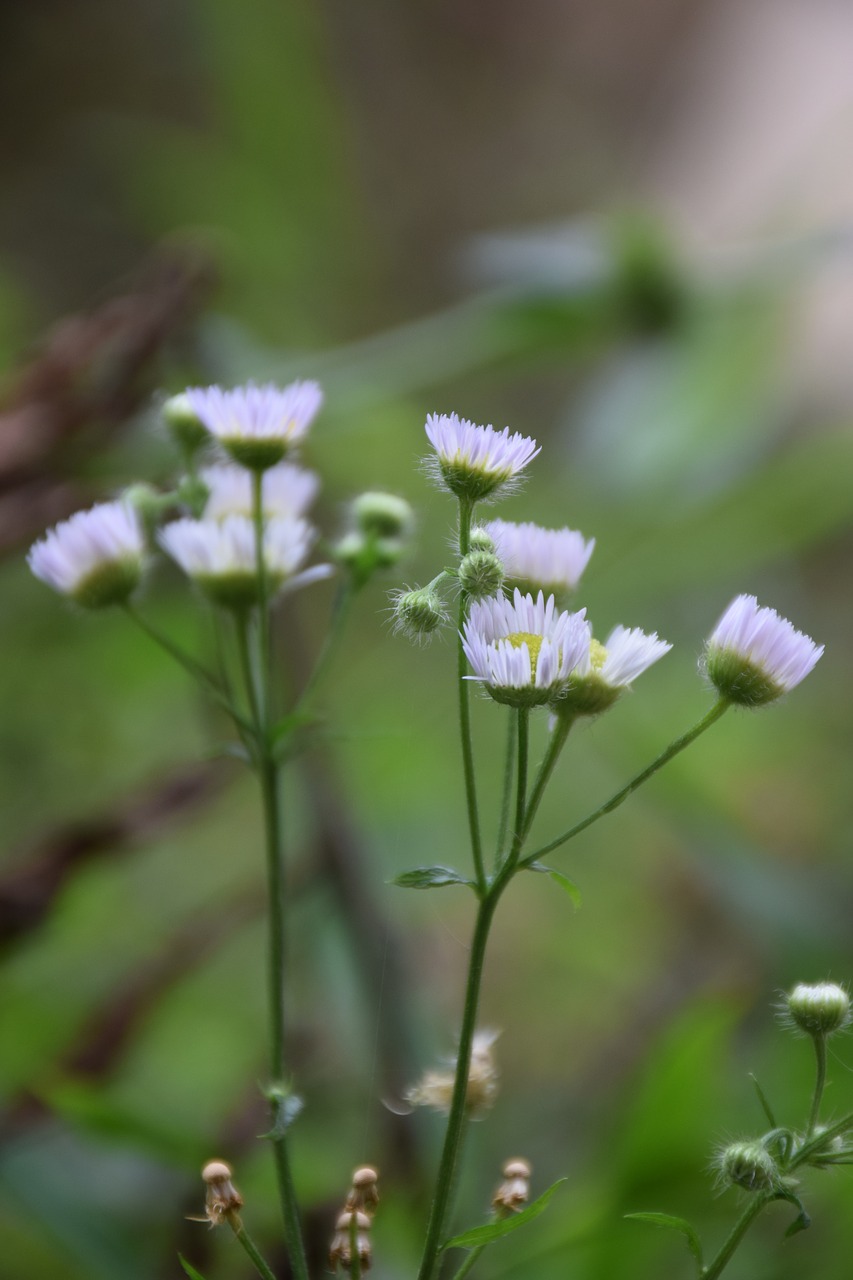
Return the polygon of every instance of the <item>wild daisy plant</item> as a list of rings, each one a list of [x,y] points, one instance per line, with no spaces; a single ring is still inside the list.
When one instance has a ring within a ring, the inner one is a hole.
[[[515,489],[540,451],[534,439],[442,413],[427,417],[428,470],[456,502],[453,561],[424,586],[399,589],[392,596],[395,628],[416,642],[427,640],[456,616],[456,684],[470,867],[426,866],[402,873],[396,883],[421,890],[461,883],[473,892],[476,908],[456,1057],[428,1072],[405,1095],[410,1106],[429,1106],[447,1119],[417,1280],[433,1280],[448,1250],[466,1250],[456,1280],[468,1274],[489,1244],[541,1213],[558,1184],[529,1203],[531,1167],[521,1155],[506,1160],[489,1221],[453,1237],[449,1233],[463,1137],[468,1121],[487,1113],[497,1094],[496,1033],[478,1026],[480,992],[492,923],[509,884],[523,871],[545,873],[574,893],[570,880],[541,861],[601,819],[736,705],[752,709],[775,701],[805,678],[824,650],[752,596],[740,596],[727,608],[706,644],[702,666],[717,699],[703,717],[594,811],[531,850],[534,820],[576,721],[610,711],[627,689],[672,647],[656,634],[618,625],[601,642],[585,612],[572,603],[595,546],[578,531],[478,519],[479,508]],[[290,1090],[286,993],[288,923],[279,775],[299,733],[311,719],[314,695],[345,623],[350,602],[377,571],[396,564],[412,531],[412,511],[401,498],[381,492],[364,493],[352,504],[350,528],[331,549],[329,561],[309,564],[319,536],[308,517],[320,480],[295,460],[323,400],[317,384],[299,381],[288,387],[192,388],[166,402],[163,414],[186,470],[165,494],[137,484],[121,498],[70,517],[34,546],[28,559],[34,574],[84,609],[120,608],[192,676],[232,719],[242,757],[257,777],[265,831],[268,886],[269,1130],[292,1275],[309,1278],[287,1133],[302,1103]],[[849,999],[839,986],[796,987],[784,1004],[790,1021],[816,1044],[818,1077],[808,1123],[801,1132],[780,1128],[760,1094],[771,1129],[760,1138],[730,1145],[718,1157],[720,1177],[751,1192],[751,1204],[714,1260],[706,1267],[692,1226],[663,1214],[639,1215],[686,1233],[704,1280],[719,1276],[755,1215],[772,1200],[784,1198],[798,1205],[795,1170],[853,1160],[853,1115],[826,1128],[819,1124],[827,1038],[850,1020]],[[271,637],[271,613],[287,595],[335,572],[340,581],[328,633],[303,687],[283,705]],[[165,553],[188,577],[217,629],[217,663],[185,652],[137,607],[136,594],[157,554]],[[479,691],[507,721],[506,756],[498,835],[491,850],[485,839],[470,702]],[[371,1227],[379,1200],[375,1168],[358,1168],[331,1237],[330,1264],[357,1279],[372,1261]],[[264,1280],[274,1275],[241,1221],[243,1202],[228,1164],[216,1158],[205,1165],[206,1222],[228,1224]],[[531,716],[547,720],[547,743],[539,765],[531,768]]]

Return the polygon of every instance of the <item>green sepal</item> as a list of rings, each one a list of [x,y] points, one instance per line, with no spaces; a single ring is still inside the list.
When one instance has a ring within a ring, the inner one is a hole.
[[[274,1140],[283,1138],[289,1128],[304,1108],[304,1103],[301,1097],[279,1084],[274,1084],[263,1090],[264,1095],[271,1105],[272,1117],[272,1124],[270,1130],[259,1136]]]
[[[473,881],[465,877],[455,869],[437,865],[416,868],[401,874],[390,881],[394,886],[421,890],[458,884],[473,886]]]
[[[626,1219],[646,1223],[679,1232],[684,1236],[688,1247],[696,1262],[698,1274],[701,1278],[704,1270],[703,1254],[701,1242],[697,1233],[690,1223],[682,1218],[658,1212],[640,1212],[625,1215]]]
[[[178,1255],[181,1266],[188,1277],[192,1280],[205,1280],[201,1273],[186,1260],[183,1255],[179,1253]]]
[[[582,902],[581,892],[575,883],[562,873],[539,862],[528,863],[526,869],[538,873],[547,874],[552,881],[566,892],[574,905],[575,909],[580,909]]]
[[[762,1109],[772,1129],[777,1128],[777,1123],[773,1111],[765,1094],[758,1080],[754,1074],[749,1073],[749,1077],[752,1081]]]
[[[519,1213],[492,1223],[488,1223],[451,1238],[441,1246],[442,1250],[453,1248],[464,1248],[469,1249],[488,1244],[509,1234],[539,1216],[546,1208],[557,1188],[568,1179],[564,1177],[557,1180],[540,1196]]]
[[[811,1227],[811,1219],[800,1199],[793,1191],[781,1189],[771,1198],[786,1201],[794,1205],[799,1211],[797,1218],[791,1223],[784,1233],[784,1238],[789,1238]]]

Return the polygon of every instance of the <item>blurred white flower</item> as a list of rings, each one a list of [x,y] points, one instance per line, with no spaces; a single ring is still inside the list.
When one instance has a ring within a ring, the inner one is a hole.
[[[760,608],[755,596],[741,594],[728,606],[708,641],[704,661],[705,670],[722,697],[731,702],[753,707],[768,703],[797,686],[813,668],[824,652],[811,638],[795,629],[793,625],[770,608]]]
[[[89,510],[76,513],[50,531],[32,547],[28,555],[28,564],[33,573],[48,585],[86,607],[95,608],[126,602],[140,580],[145,546],[143,532],[134,508],[128,502],[118,501],[94,506]]]
[[[289,463],[281,463],[264,471],[262,482],[262,506],[265,517],[295,518],[303,516],[311,506],[319,490],[320,484],[317,474]],[[208,491],[208,496],[204,509],[204,518],[218,520],[230,515],[254,516],[252,477],[244,468],[234,465],[222,464],[202,469],[200,476]]]
[[[228,391],[214,385],[207,388],[188,388],[184,394],[191,410],[238,464],[252,470],[265,470],[275,465],[304,438],[322,403],[322,393],[318,383],[307,381],[297,381],[283,388],[268,384],[261,386],[251,383]]]
[[[484,529],[494,543],[496,552],[503,563],[506,578],[525,591],[542,590],[546,593],[571,592],[575,590],[594,550],[595,539],[585,540],[581,533],[568,528],[548,529],[532,523],[517,524],[497,519],[485,524]]]

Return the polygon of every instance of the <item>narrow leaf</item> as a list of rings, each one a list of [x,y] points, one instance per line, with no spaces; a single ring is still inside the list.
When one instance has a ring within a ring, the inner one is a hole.
[[[204,1280],[204,1278],[199,1271],[192,1266],[180,1253],[179,1258],[182,1267],[187,1276],[192,1280]]]
[[[799,1210],[797,1218],[789,1225],[784,1234],[784,1238],[789,1238],[810,1227],[811,1219],[798,1196],[791,1191],[781,1190],[772,1199],[783,1200],[792,1204]]]
[[[454,869],[441,866],[429,866],[416,868],[403,873],[395,878],[392,883],[399,887],[418,889],[426,889],[457,884],[471,885],[472,881]]]
[[[640,1212],[625,1215],[627,1219],[642,1222],[676,1231],[684,1235],[687,1244],[697,1264],[700,1277],[704,1267],[701,1241],[692,1225],[684,1219],[659,1212]]]
[[[528,870],[548,875],[550,879],[567,893],[576,909],[580,908],[582,904],[581,893],[577,885],[562,873],[539,862],[528,863]]]
[[[758,1080],[754,1074],[749,1073],[749,1077],[752,1081],[761,1106],[772,1130],[777,1128],[777,1122],[768,1100]]]
[[[473,1248],[488,1244],[509,1234],[537,1217],[544,1211],[558,1187],[568,1179],[562,1178],[554,1183],[537,1199],[520,1212],[502,1220],[486,1224],[451,1238],[442,1245],[442,1249],[455,1248]]]
[[[264,1091],[264,1096],[270,1101],[271,1105],[273,1120],[270,1130],[261,1136],[266,1138],[275,1139],[282,1138],[290,1126],[304,1108],[304,1103],[301,1097],[290,1092],[278,1085],[273,1085]]]

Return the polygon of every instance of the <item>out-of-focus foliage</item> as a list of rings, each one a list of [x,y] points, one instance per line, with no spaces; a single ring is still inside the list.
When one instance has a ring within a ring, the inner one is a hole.
[[[782,705],[753,716],[735,714],[553,863],[581,887],[580,910],[544,876],[526,877],[499,918],[486,978],[484,1024],[500,1027],[501,1099],[470,1135],[456,1230],[482,1222],[503,1159],[518,1151],[533,1160],[535,1194],[567,1175],[547,1213],[485,1254],[478,1274],[580,1280],[691,1275],[683,1240],[622,1218],[650,1209],[693,1219],[712,1253],[738,1210],[734,1192],[716,1198],[709,1169],[714,1145],[764,1125],[748,1075],[753,1070],[786,1123],[804,1118],[811,1081],[809,1050],[776,1028],[769,1004],[795,980],[853,979],[848,762],[851,700],[849,566],[853,436],[847,411],[827,414],[797,390],[797,308],[822,255],[779,257],[758,245],[723,273],[648,215],[589,215],[553,234],[498,234],[502,217],[560,216],[596,201],[593,128],[570,199],[555,177],[528,206],[476,192],[477,225],[449,184],[437,192],[434,222],[420,206],[411,150],[438,175],[457,179],[453,134],[401,137],[398,78],[422,61],[424,114],[444,89],[430,80],[501,26],[489,5],[433,28],[427,6],[413,6],[409,26],[366,5],[363,29],[339,7],[259,0],[107,5],[8,6],[5,62],[36,74],[22,141],[6,143],[0,262],[0,346],[11,368],[48,321],[95,306],[156,242],[203,256],[219,279],[212,303],[166,338],[134,384],[134,394],[201,381],[318,376],[328,397],[307,456],[325,480],[320,517],[329,538],[340,532],[347,497],[377,486],[404,495],[420,513],[417,546],[399,581],[425,582],[441,567],[452,508],[420,471],[425,412],[449,409],[535,435],[544,446],[523,490],[499,507],[506,518],[577,527],[598,542],[581,594],[601,635],[617,622],[660,631],[675,647],[609,715],[578,730],[537,822],[544,839],[582,815],[700,716],[710,700],[695,669],[703,638],[735,592],[753,591],[828,646],[816,673]],[[16,1280],[179,1277],[179,1249],[211,1280],[235,1280],[247,1270],[231,1239],[182,1220],[202,1207],[199,1165],[213,1154],[233,1159],[253,1234],[281,1265],[280,1237],[258,1088],[265,1057],[260,836],[251,781],[218,755],[222,725],[164,659],[118,618],[79,617],[28,577],[16,539],[4,529],[0,755],[5,842],[0,865],[0,1093],[0,1271]],[[330,716],[317,752],[296,764],[286,789],[298,911],[292,941],[297,1081],[307,1106],[293,1128],[293,1163],[318,1258],[353,1166],[369,1158],[381,1166],[383,1203],[373,1236],[378,1280],[413,1273],[442,1122],[435,1116],[394,1117],[381,1103],[454,1045],[472,908],[466,889],[409,895],[389,882],[414,865],[465,864],[463,796],[456,751],[452,644],[417,650],[391,633],[381,584],[365,595],[323,699]],[[850,1175],[841,1169],[804,1189],[815,1226],[782,1244],[791,1206],[768,1213],[729,1270],[732,1277],[846,1279],[853,1250]],[[139,478],[163,480],[173,463],[152,409],[42,462],[85,501]],[[324,631],[333,589],[319,586],[281,620],[281,662],[298,671]],[[204,640],[204,626],[176,577],[161,572],[145,605],[188,646]],[[503,719],[485,699],[474,707],[485,790],[500,779]],[[842,1037],[830,1062],[829,1111],[853,1107],[852,1051]],[[525,156],[506,155],[499,166],[509,185],[525,182]],[[384,143],[400,162],[401,188],[388,181]],[[476,59],[480,92],[490,93],[489,55]],[[481,146],[494,146],[482,108]]]

